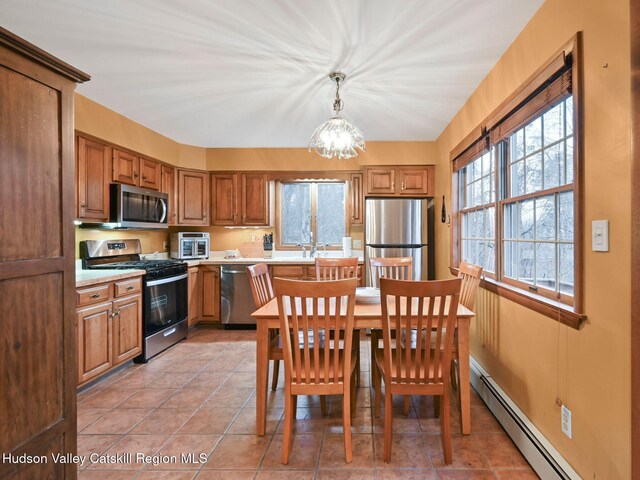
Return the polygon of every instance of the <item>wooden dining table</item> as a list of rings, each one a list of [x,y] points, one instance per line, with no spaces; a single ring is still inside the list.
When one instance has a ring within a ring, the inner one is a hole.
[[[264,436],[266,429],[266,418],[268,375],[269,366],[268,353],[270,339],[269,331],[273,329],[279,329],[280,325],[277,297],[272,299],[252,314],[256,321],[257,328],[256,351],[256,431],[258,436]],[[470,415],[470,375],[469,352],[469,333],[470,321],[476,314],[462,305],[458,305],[457,312],[457,334],[460,378],[459,385],[462,434],[471,434]],[[360,303],[356,302],[354,312],[354,329],[361,329],[368,328],[375,329],[382,329],[381,308],[381,303]],[[445,315],[449,310],[445,305]],[[372,363],[371,368],[375,368]],[[435,307],[437,312],[437,303]]]

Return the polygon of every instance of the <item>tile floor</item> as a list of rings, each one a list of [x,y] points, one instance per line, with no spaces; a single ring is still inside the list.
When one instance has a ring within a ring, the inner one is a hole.
[[[459,415],[455,407],[452,414],[453,446],[453,465],[444,465],[439,434],[439,420],[434,418],[432,400],[428,397],[413,397],[409,416],[403,416],[400,397],[394,408],[392,463],[382,462],[383,419],[373,418],[369,374],[369,340],[361,342],[363,385],[358,391],[356,416],[353,427],[353,463],[344,463],[340,399],[330,401],[328,417],[321,416],[318,397],[300,397],[291,458],[288,467],[280,463],[283,420],[283,388],[268,392],[267,436],[255,436],[255,332],[196,327],[187,339],[146,364],[129,366],[78,395],[78,450],[81,455],[98,454],[107,460],[130,451],[134,458],[119,457],[118,463],[87,463],[79,468],[79,480],[162,479],[333,479],[488,479],[509,480],[538,478],[475,392],[472,396],[472,435],[459,435]],[[155,458],[169,458],[177,455],[178,462],[153,464]],[[135,459],[135,454],[148,455],[146,462]],[[205,453],[205,462],[199,463],[198,453]],[[196,455],[183,459],[179,456],[189,453]]]

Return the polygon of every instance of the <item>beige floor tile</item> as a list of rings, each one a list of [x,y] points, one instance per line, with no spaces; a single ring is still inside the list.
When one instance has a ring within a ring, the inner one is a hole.
[[[529,467],[525,468],[513,469],[494,469],[494,473],[498,480],[534,480],[539,479],[539,476]]]
[[[82,469],[86,468],[90,465],[89,458],[92,453],[102,454],[106,451],[122,437],[122,435],[88,435],[80,434],[77,438],[77,449],[78,455],[85,456],[86,460],[84,464],[78,467]]]
[[[221,386],[230,374],[231,373],[226,372],[208,371],[203,371],[196,374],[185,386],[189,388],[212,388],[216,389]],[[253,377],[255,385],[255,373]]]
[[[294,434],[292,438],[289,462],[286,466],[281,463],[281,459],[283,444],[283,435],[275,435],[266,454],[260,469],[295,469],[299,470],[310,469],[315,469],[317,465],[323,438],[321,435],[314,435]]]
[[[411,434],[395,433],[392,435],[391,450],[392,448],[391,459],[389,463],[384,462],[383,458],[384,448],[384,434],[375,435],[376,469],[382,469],[392,468],[399,469],[432,469],[432,464],[423,434]]]
[[[78,473],[78,480],[131,480],[135,478],[139,471],[133,470],[126,471],[100,470],[90,470],[84,470]]]
[[[182,388],[170,398],[160,405],[160,408],[182,408],[186,409],[191,408],[198,409],[211,395],[211,390],[199,388]]]
[[[136,478],[136,480],[191,480],[197,475],[197,470],[185,471],[159,471],[144,471],[139,474]]]
[[[427,435],[425,437],[431,460],[435,468],[456,469],[478,469],[489,468],[489,464],[483,453],[485,447],[478,444],[473,436],[452,435],[452,464],[445,466],[442,448],[441,437],[438,435]]]
[[[257,480],[314,480],[315,476],[315,470],[259,470],[255,478]]]
[[[376,475],[376,479],[381,480],[394,480],[398,479],[407,480],[436,480],[436,475],[434,470],[418,470],[384,469],[382,470],[377,470]]]
[[[99,462],[91,465],[87,468],[97,469],[120,470],[140,470],[149,466],[149,462],[155,461],[148,457],[156,454],[167,440],[170,437],[166,435],[125,435],[105,452],[105,455],[117,457],[130,454],[130,461],[124,462],[120,461],[113,463],[103,463]]]
[[[232,434],[256,434],[256,414],[255,407],[246,407],[242,409],[229,428],[227,433]],[[273,409],[267,409],[266,428],[266,434],[268,435],[274,433],[279,423],[283,416],[284,408],[275,408]]]
[[[194,409],[156,409],[151,413],[130,432],[133,434],[172,434],[177,432],[182,426],[194,413]]]
[[[156,388],[145,388],[140,390],[119,405],[118,408],[154,408],[159,406],[166,401],[166,400],[179,391],[178,389]]]
[[[251,387],[247,387],[227,385],[224,384],[219,387],[211,397],[210,401],[214,404],[219,405],[224,405],[230,407],[243,407],[249,398],[255,390],[255,386]]]
[[[82,408],[114,408],[136,393],[139,389],[121,388],[109,387],[101,389],[81,403]]]
[[[343,468],[339,469],[322,469],[318,470],[316,478],[318,480],[370,480],[375,478],[375,470],[371,469],[360,469]]]
[[[179,431],[180,434],[198,434],[202,435],[209,434],[223,434],[235,419],[239,412],[239,408],[222,408],[214,407],[209,404],[196,412],[183,426]]]
[[[205,461],[210,457],[210,453],[219,441],[221,437],[217,435],[173,435],[158,453],[162,455],[175,456],[178,463],[164,464],[148,467],[149,470],[180,470],[184,469],[188,470],[200,468]]]
[[[85,428],[101,417],[110,410],[108,409],[87,409],[78,407],[77,412],[77,431],[80,432]]]
[[[495,480],[495,476],[491,470],[436,470],[437,474],[437,478],[440,480]]]
[[[482,447],[491,467],[494,468],[506,467],[511,468],[528,466],[527,462],[511,440],[503,431],[498,433],[489,433],[485,434],[481,433],[473,435],[477,441]]]
[[[229,469],[227,470],[201,470],[197,476],[195,480],[253,480],[257,472],[256,470],[237,470]]]
[[[356,434],[352,435],[352,463],[346,463],[344,451],[344,440],[343,435],[334,435],[326,434],[324,440],[320,460],[319,467],[323,469],[338,468],[369,468],[374,465],[374,451],[372,435]]]
[[[269,436],[261,437],[253,435],[225,435],[215,448],[204,467],[206,469],[216,468],[231,469],[241,467],[249,469],[254,469],[258,468],[267,449],[271,440]]]
[[[180,388],[184,386],[197,374],[194,372],[181,372],[177,373],[175,372],[170,374],[162,374],[150,384],[155,388]]]
[[[125,434],[144,419],[152,410],[150,409],[116,409],[112,410],[83,430],[83,433],[92,434]]]

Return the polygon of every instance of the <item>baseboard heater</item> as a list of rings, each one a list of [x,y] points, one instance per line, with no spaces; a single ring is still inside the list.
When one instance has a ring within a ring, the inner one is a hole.
[[[581,480],[579,476],[560,454],[480,365],[471,356],[471,384],[475,389],[540,478],[544,480]]]

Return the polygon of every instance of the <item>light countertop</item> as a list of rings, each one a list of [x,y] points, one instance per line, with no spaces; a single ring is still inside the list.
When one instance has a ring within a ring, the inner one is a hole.
[[[96,284],[113,281],[144,275],[146,272],[140,269],[112,270],[86,270],[76,269],[76,287],[84,287]]]

